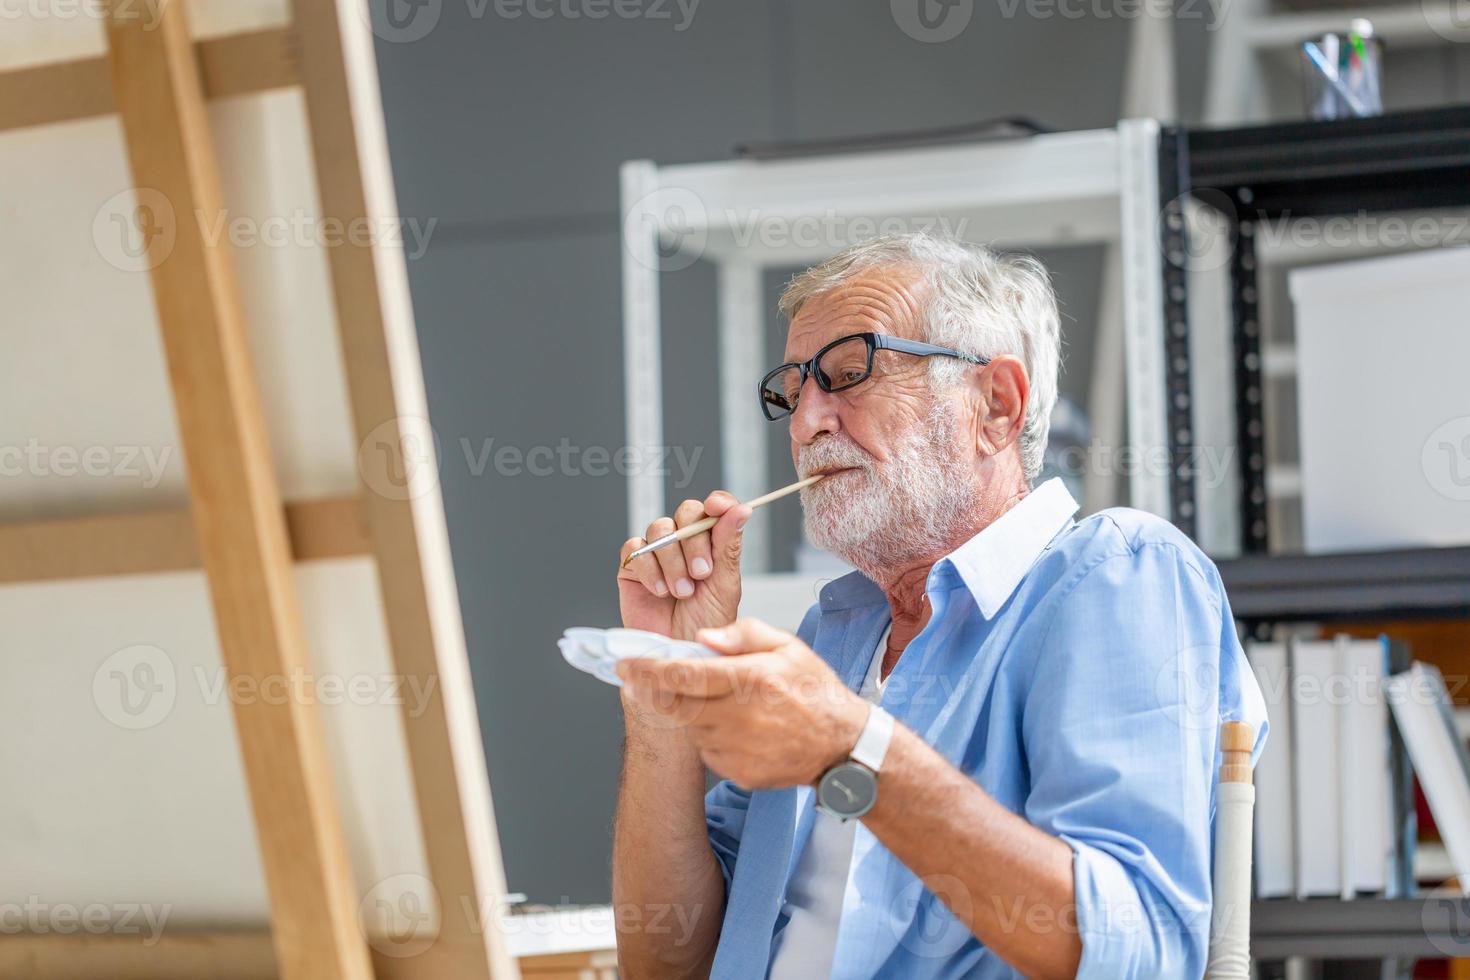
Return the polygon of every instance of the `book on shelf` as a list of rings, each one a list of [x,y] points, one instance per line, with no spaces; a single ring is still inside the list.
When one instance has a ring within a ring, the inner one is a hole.
[[[1287,644],[1283,642],[1259,642],[1248,645],[1247,654],[1265,701],[1270,734],[1258,760],[1254,775],[1257,800],[1254,810],[1256,896],[1262,898],[1282,898],[1294,894],[1295,819],[1293,813],[1291,723],[1291,703]]]
[[[1394,896],[1411,892],[1414,825],[1410,779],[1403,747],[1394,728],[1383,683],[1394,669],[1408,665],[1407,649],[1384,638],[1361,639],[1339,636],[1329,640],[1301,639],[1249,643],[1247,654],[1265,698],[1272,732],[1256,770],[1255,852],[1256,894],[1258,898]]]
[[[1463,882],[1470,882],[1470,755],[1457,725],[1451,699],[1438,668],[1417,661],[1409,669],[1390,678],[1385,686],[1389,704],[1404,741],[1416,775],[1456,875]]]

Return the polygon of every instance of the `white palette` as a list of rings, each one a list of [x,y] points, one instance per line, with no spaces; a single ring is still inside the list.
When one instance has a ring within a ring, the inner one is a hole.
[[[620,628],[607,629],[568,628],[557,642],[563,656],[570,665],[615,686],[622,686],[622,680],[615,672],[617,664],[624,660],[639,658],[669,660],[719,656],[714,650],[695,642],[675,640],[649,631]]]

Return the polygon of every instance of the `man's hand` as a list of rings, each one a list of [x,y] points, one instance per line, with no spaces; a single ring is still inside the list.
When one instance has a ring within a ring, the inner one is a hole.
[[[709,769],[745,788],[778,788],[815,782],[827,769],[848,757],[867,719],[869,705],[846,687],[821,658],[795,636],[753,619],[742,619],[728,627],[700,630],[695,638],[725,656],[718,658],[663,661],[640,659],[626,661],[617,668],[625,681],[624,694],[643,712],[683,726]]]
[[[671,517],[659,518],[649,525],[643,538],[631,538],[622,545],[617,578],[623,626],[686,640],[693,639],[699,628],[729,625],[735,618],[741,595],[740,560],[743,527],[752,510],[724,491],[714,491],[704,501],[684,500]],[[620,564],[635,548],[709,516],[720,518],[710,531],[639,557],[623,569]]]

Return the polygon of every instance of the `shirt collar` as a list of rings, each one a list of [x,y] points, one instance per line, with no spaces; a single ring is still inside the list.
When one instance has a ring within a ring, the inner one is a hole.
[[[931,584],[946,565],[951,566],[972,594],[982,615],[989,619],[1006,602],[1053,538],[1067,525],[1079,508],[1061,480],[1054,477],[1034,489],[1012,508],[935,565]],[[853,572],[827,584],[820,592],[820,605],[825,612],[887,602],[879,587],[859,572]]]
[[[1060,479],[1054,478],[1038,486],[1009,510],[936,565],[951,565],[973,596],[982,615],[987,619],[993,617],[1010,597],[1057,533],[1070,523],[1079,506]]]

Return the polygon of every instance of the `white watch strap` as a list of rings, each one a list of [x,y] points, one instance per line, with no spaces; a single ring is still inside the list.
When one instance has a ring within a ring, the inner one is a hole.
[[[876,773],[881,771],[881,767],[891,740],[895,723],[893,718],[879,706],[872,704],[867,720],[858,740],[851,753],[850,758]]]

